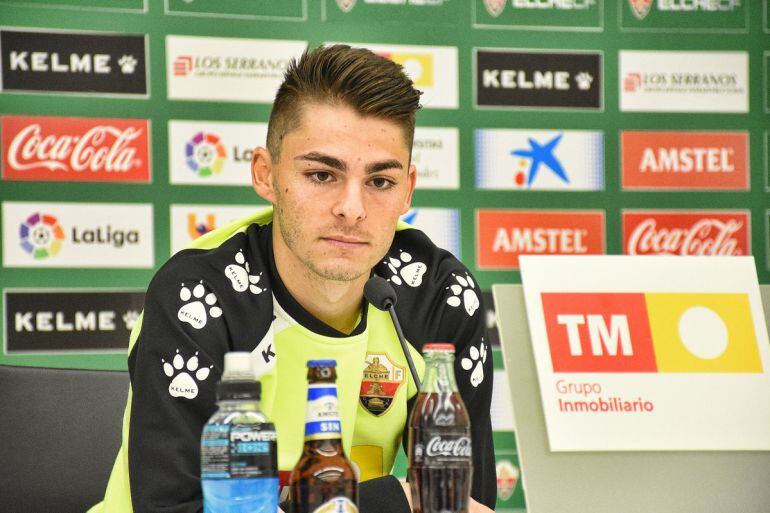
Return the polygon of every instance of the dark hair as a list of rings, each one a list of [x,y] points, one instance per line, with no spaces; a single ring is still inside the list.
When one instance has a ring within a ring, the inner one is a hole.
[[[306,104],[314,103],[331,105],[340,104],[349,106],[363,116],[373,116],[395,122],[403,129],[405,141],[410,150],[413,142],[416,111],[420,108],[419,98],[422,93],[414,88],[413,83],[404,73],[402,66],[365,48],[353,48],[347,45],[320,46],[312,51],[306,50],[299,59],[292,59],[285,73],[283,82],[276,95],[268,126],[267,147],[274,161],[279,161],[282,142],[285,135],[298,127],[301,121],[301,110]]]

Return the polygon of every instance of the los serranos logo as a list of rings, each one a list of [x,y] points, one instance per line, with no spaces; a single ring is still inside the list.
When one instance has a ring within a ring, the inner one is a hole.
[[[288,65],[290,58],[280,58],[244,56],[200,55],[180,55],[173,60],[173,75],[180,78],[191,77],[208,77],[237,78],[280,79]]]

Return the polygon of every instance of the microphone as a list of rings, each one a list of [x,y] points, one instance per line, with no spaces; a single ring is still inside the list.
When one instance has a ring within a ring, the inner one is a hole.
[[[366,283],[364,287],[364,295],[368,302],[380,310],[389,312],[409,367],[410,373],[418,391],[421,387],[421,383],[408,348],[401,326],[396,314],[394,307],[397,301],[396,293],[392,285],[384,279],[374,274]]]

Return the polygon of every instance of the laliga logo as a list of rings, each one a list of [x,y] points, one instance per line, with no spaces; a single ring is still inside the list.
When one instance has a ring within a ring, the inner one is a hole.
[[[20,243],[25,252],[29,253],[36,259],[44,259],[50,256],[55,256],[60,251],[64,238],[64,232],[56,217],[49,215],[36,212],[28,217],[20,226]]]
[[[747,294],[713,293],[543,293],[542,299],[549,345],[554,372],[624,372],[639,373],[672,372],[760,373],[762,368]]]
[[[206,177],[220,173],[224,165],[227,153],[218,136],[210,133],[205,133],[201,131],[194,135],[185,145],[185,156],[188,167],[200,177]]]

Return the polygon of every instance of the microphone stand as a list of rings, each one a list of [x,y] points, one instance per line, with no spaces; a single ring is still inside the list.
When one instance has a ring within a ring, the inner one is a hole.
[[[388,301],[387,308],[397,333],[398,338],[407,361],[412,378],[419,392],[421,386],[421,382],[415,367],[409,350],[407,346],[403,332],[399,321],[396,315],[394,306],[392,302]]]

